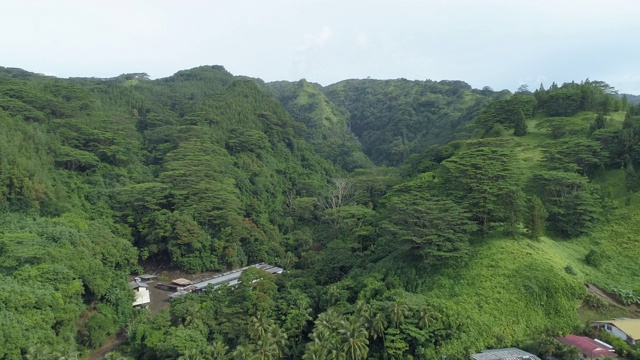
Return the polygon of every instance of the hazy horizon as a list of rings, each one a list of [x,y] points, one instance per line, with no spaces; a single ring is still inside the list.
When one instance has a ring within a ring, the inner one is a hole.
[[[540,1],[535,3],[500,0],[474,1],[470,0],[388,1],[283,0],[266,3],[255,1],[194,1],[185,5],[169,1],[99,2],[26,0],[19,2],[5,2],[0,17],[0,30],[9,35],[0,39],[4,51],[0,58],[0,65],[60,77],[114,77],[124,73],[146,73],[152,78],[168,77],[178,71],[204,65],[222,65],[233,74],[259,78],[268,82],[281,80],[294,81],[301,79],[325,85],[352,78],[431,80],[462,80],[477,88],[488,87],[513,91],[524,83],[534,90],[541,82],[547,87],[551,84],[589,79],[605,81],[623,93],[640,94],[640,80],[636,34],[640,33],[640,3],[614,0],[605,3],[589,1]]]

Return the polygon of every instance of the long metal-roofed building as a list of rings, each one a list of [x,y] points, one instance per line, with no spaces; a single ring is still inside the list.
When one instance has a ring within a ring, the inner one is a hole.
[[[209,279],[195,283],[189,287],[195,287],[191,290],[194,292],[200,292],[211,285],[214,289],[226,284],[230,286],[235,286],[240,282],[239,279],[243,271],[253,267],[263,270],[275,275],[279,274],[283,272],[282,268],[262,263],[252,265],[221,274]],[[173,298],[187,294],[192,291],[181,290],[169,296]]]
[[[495,349],[485,350],[480,353],[470,355],[473,360],[540,360],[538,357],[530,353],[524,351],[517,348],[504,348],[502,349]]]

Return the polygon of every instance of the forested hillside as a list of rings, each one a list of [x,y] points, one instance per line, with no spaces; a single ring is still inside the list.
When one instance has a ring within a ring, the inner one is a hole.
[[[145,359],[395,359],[467,358],[469,354],[491,347],[522,346],[542,356],[576,360],[578,355],[554,342],[552,335],[585,331],[585,322],[599,317],[634,316],[633,308],[611,306],[585,292],[584,282],[596,284],[623,304],[640,304],[639,244],[640,184],[640,108],[618,97],[605,82],[586,81],[512,93],[472,89],[463,82],[348,80],[324,88],[304,81],[270,83],[232,75],[219,66],[202,66],[153,81],[144,74],[129,74],[109,79],[60,79],[0,67],[0,297],[0,358],[81,358],[118,332],[125,342],[110,356]],[[277,277],[256,268],[244,271],[239,285],[174,298],[169,309],[152,316],[147,309],[132,309],[128,276],[141,273],[141,265],[151,261],[192,273],[227,270],[263,261],[282,266],[286,271]],[[637,350],[627,349],[629,358],[639,355]]]
[[[492,99],[505,96],[509,92],[495,92],[489,89],[483,90],[476,90],[462,81],[411,81],[404,79],[382,81],[366,79],[364,80],[346,80],[329,86],[323,89],[327,98],[350,113],[350,128],[363,145],[364,152],[378,165],[400,165],[412,154],[417,153],[432,145],[442,145],[451,140],[469,137],[470,129],[465,128],[485,104]]]
[[[350,115],[346,109],[337,106],[324,95],[320,86],[302,80],[296,83],[280,82],[268,84],[283,105],[295,120],[305,125],[306,129],[305,138],[314,148],[321,155],[348,171],[352,171],[359,168],[368,168],[372,166],[370,160],[363,154],[360,143],[351,130],[350,125]]]
[[[303,130],[273,97],[259,90],[252,80],[236,79],[220,67],[204,67],[181,72],[167,79],[149,81],[144,74],[131,74],[112,79],[57,79],[8,68],[0,71],[0,180],[0,198],[3,215],[1,236],[3,289],[5,296],[15,297],[31,292],[32,302],[22,300],[13,307],[4,307],[2,321],[3,356],[18,357],[36,343],[58,352],[76,349],[76,337],[80,346],[93,347],[118,330],[132,316],[131,299],[125,276],[138,270],[137,261],[151,257],[191,272],[228,269],[260,261],[274,262],[286,257],[287,241],[283,234],[294,225],[283,204],[294,199],[324,193],[337,170],[332,164],[314,153],[302,138]]]

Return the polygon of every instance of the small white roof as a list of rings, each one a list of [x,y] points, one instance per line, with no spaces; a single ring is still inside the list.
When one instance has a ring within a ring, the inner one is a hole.
[[[133,307],[143,305],[150,303],[150,293],[148,289],[146,288],[139,288],[139,290],[135,292],[135,300],[133,303]]]

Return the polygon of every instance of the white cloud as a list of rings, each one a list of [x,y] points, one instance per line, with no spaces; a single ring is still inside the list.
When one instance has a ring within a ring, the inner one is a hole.
[[[304,44],[298,47],[297,50],[301,52],[305,52],[319,48],[323,47],[330,41],[333,36],[333,34],[331,30],[328,26],[324,26],[320,32],[316,34],[308,33],[304,33]]]
[[[333,38],[333,32],[329,26],[325,26],[317,33],[306,33],[303,35],[304,39],[304,43],[296,48],[298,53],[295,62],[296,75],[299,77],[308,77],[313,70],[313,62],[318,56],[318,51],[326,46]]]

